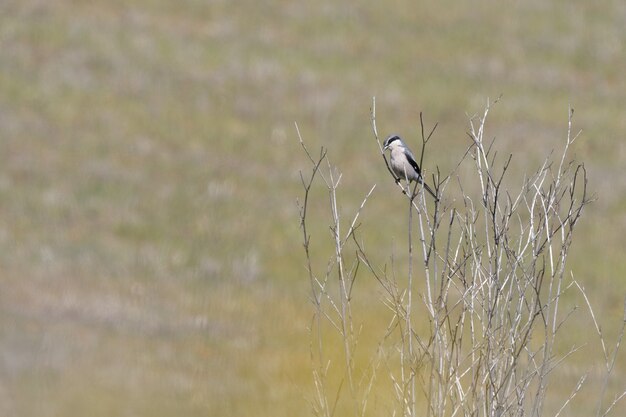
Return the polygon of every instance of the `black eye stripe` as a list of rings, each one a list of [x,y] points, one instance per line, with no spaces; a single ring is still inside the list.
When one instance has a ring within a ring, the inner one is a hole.
[[[397,135],[392,135],[387,138],[385,142],[385,146],[389,146],[392,143],[397,140],[400,140],[400,137]]]

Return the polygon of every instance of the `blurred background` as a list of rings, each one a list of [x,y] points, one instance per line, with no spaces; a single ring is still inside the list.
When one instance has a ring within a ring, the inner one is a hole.
[[[405,207],[380,158],[370,127],[371,98],[376,95],[379,134],[400,133],[416,148],[419,140],[419,112],[423,110],[427,128],[439,122],[424,168],[449,170],[466,149],[469,117],[482,113],[487,100],[503,96],[491,112],[486,129],[502,153],[514,152],[511,173],[518,176],[534,171],[548,151],[564,146],[569,105],[575,109],[573,131],[583,130],[573,152],[587,166],[591,189],[598,197],[582,218],[569,266],[587,290],[608,341],[616,339],[626,294],[626,77],[626,3],[620,0],[493,2],[338,1],[118,0],[3,0],[0,4],[0,416],[284,416],[311,415],[312,384],[308,329],[312,314],[295,200],[302,197],[299,172],[310,167],[298,144],[294,121],[314,154],[324,145],[331,161],[342,172],[341,209],[350,214],[373,184],[378,185],[362,216],[362,237],[383,261],[404,244],[406,225],[404,216],[384,217]],[[555,403],[564,401],[582,373],[591,377],[565,416],[588,416],[595,409],[603,359],[579,295],[573,294],[564,310],[581,306],[563,343],[584,345],[556,374]],[[325,190],[314,189],[311,219],[317,259],[322,269],[329,253]],[[367,304],[358,320],[366,323],[387,319],[375,280],[362,280],[354,302]],[[626,388],[626,356],[621,354],[606,399]],[[384,414],[385,398],[378,398],[369,411]],[[613,415],[626,415],[623,403]]]

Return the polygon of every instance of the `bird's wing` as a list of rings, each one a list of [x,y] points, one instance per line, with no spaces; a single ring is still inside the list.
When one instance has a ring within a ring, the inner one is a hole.
[[[407,159],[411,165],[415,170],[417,173],[419,177],[419,182],[423,185],[427,192],[431,194],[435,199],[435,200],[439,200],[436,194],[426,183],[423,179],[421,173],[420,169],[412,154],[408,149],[409,148],[405,149]]]
[[[413,155],[409,149],[405,147],[405,152],[407,159],[418,175],[419,176],[421,177],[421,172],[419,167]]]

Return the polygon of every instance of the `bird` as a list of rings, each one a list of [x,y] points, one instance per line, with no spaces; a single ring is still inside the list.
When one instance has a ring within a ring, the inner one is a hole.
[[[423,185],[425,190],[432,195],[438,202],[438,198],[434,191],[425,183],[422,177],[420,168],[417,163],[412,153],[400,137],[400,136],[392,133],[384,142],[383,151],[391,150],[390,165],[391,171],[399,178],[397,180],[404,179],[409,183],[413,181],[416,181]]]

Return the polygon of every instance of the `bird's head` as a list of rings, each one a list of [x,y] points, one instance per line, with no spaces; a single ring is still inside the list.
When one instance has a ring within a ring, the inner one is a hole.
[[[404,145],[399,135],[393,134],[392,134],[384,141],[383,146],[383,150],[386,150],[392,148],[396,146],[404,146]]]

